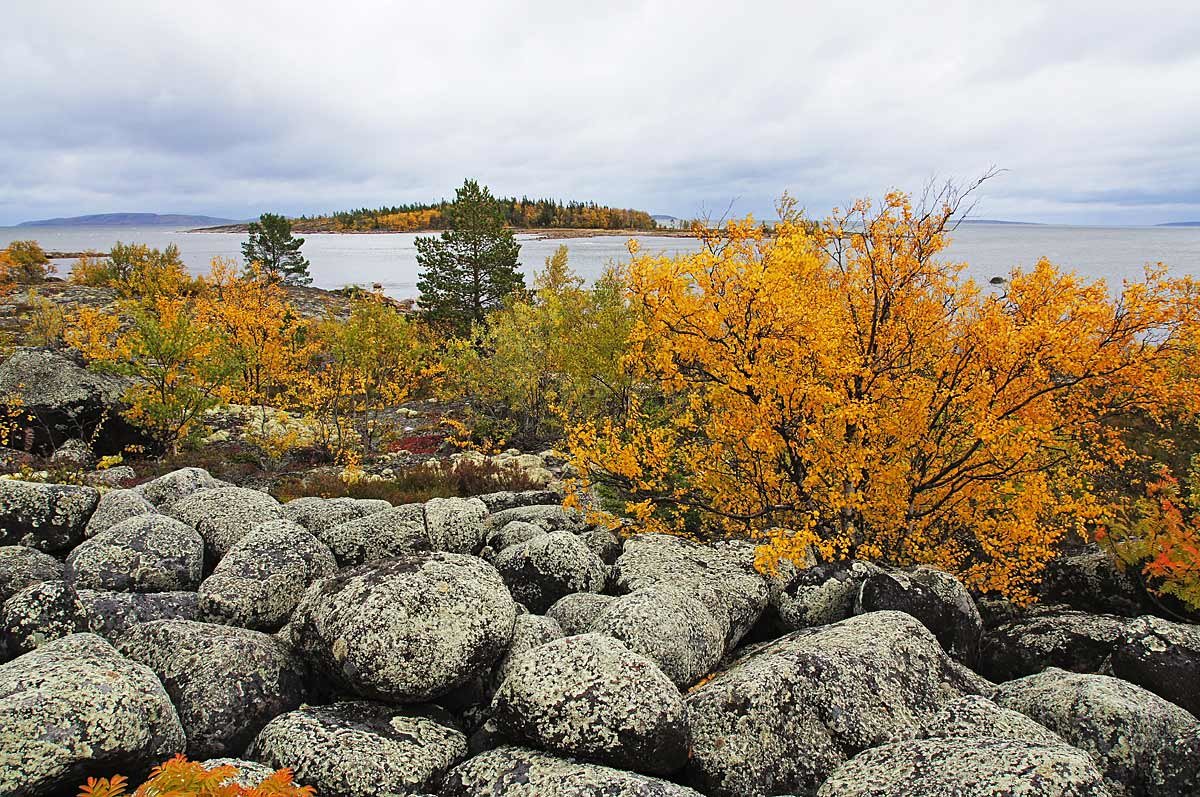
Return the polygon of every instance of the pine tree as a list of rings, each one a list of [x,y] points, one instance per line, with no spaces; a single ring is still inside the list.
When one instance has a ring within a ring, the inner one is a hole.
[[[482,323],[488,313],[503,306],[505,298],[511,294],[525,292],[524,277],[518,269],[519,246],[510,230],[505,227],[500,207],[487,188],[467,179],[457,192],[455,202],[447,208],[449,228],[439,236],[420,237],[416,238],[417,258],[421,271],[417,286],[420,293],[420,304],[427,318],[446,325],[461,333],[467,332],[473,322]]]
[[[309,285],[312,280],[308,270],[309,261],[299,253],[305,239],[293,237],[291,230],[291,222],[282,215],[263,213],[258,222],[251,222],[249,226],[250,239],[241,246],[247,267],[257,263],[264,273],[293,285]]]

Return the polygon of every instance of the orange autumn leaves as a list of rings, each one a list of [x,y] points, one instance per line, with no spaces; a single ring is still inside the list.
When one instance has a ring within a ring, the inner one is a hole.
[[[627,420],[583,423],[571,434],[570,449],[581,472],[622,492],[628,512],[660,530],[761,534],[760,564],[768,568],[785,558],[803,561],[813,549],[823,559],[863,558],[936,565],[957,573],[974,589],[1025,599],[1066,534],[1082,531],[1108,510],[1093,481],[1100,470],[1130,456],[1112,420],[1125,414],[1197,409],[1194,372],[1197,287],[1189,280],[1169,280],[1158,270],[1112,299],[1104,283],[1086,281],[1043,261],[1027,272],[1014,271],[1003,290],[984,292],[962,277],[962,266],[941,260],[958,198],[947,194],[930,209],[915,210],[906,195],[893,192],[878,208],[865,200],[817,225],[803,224],[786,200],[776,237],[769,240],[751,220],[730,225],[724,238],[712,237],[701,253],[676,257],[635,256],[629,272],[629,297],[641,315],[625,362],[649,386]]]

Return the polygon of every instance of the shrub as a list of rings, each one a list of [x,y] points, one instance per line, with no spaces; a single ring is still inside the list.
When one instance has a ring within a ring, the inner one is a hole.
[[[112,287],[124,298],[151,299],[158,297],[174,297],[194,290],[195,284],[187,272],[177,247],[173,243],[161,250],[142,244],[125,244],[117,241],[106,259],[88,255],[79,259],[73,268],[70,278],[72,283],[97,287]]]
[[[184,756],[178,755],[153,769],[149,778],[130,795],[128,791],[128,779],[120,774],[110,778],[90,778],[80,790],[79,797],[165,797],[314,797],[316,791],[311,787],[294,785],[292,770],[280,769],[253,788],[244,787],[231,780],[239,774],[238,768],[229,765],[206,768],[200,763],[188,761]]]
[[[18,240],[11,243],[4,249],[0,251],[0,282],[10,282],[32,284],[44,282],[55,270],[39,243],[33,240]]]

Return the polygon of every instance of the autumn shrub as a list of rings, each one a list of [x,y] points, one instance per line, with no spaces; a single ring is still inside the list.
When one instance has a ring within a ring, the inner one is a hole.
[[[12,242],[0,252],[0,283],[11,285],[15,283],[34,284],[43,282],[56,271],[41,247],[35,240],[20,240]]]
[[[35,289],[31,289],[27,301],[27,317],[23,338],[26,345],[45,347],[57,347],[63,344],[66,324],[64,311],[56,302],[39,294]]]
[[[122,297],[132,299],[153,299],[157,297],[172,297],[191,292],[196,285],[187,271],[177,246],[170,244],[162,250],[143,244],[126,244],[117,241],[106,258],[88,254],[78,260],[72,269],[70,280],[73,284],[114,288]]]
[[[486,325],[477,325],[470,339],[448,341],[444,350],[442,393],[449,398],[463,398],[468,405],[465,420],[472,442],[486,449],[513,443],[528,447],[560,439],[567,424],[595,416],[618,417],[623,413],[630,397],[631,379],[621,364],[635,317],[626,300],[621,272],[611,268],[590,289],[569,269],[565,245],[546,261],[546,267],[535,279],[535,291],[528,297],[519,297],[488,317]]]
[[[927,563],[957,573],[971,589],[1025,600],[1066,534],[1084,534],[1111,509],[1093,481],[1101,471],[1133,456],[1113,419],[1131,412],[1195,411],[1198,398],[1189,329],[1195,329],[1197,287],[1189,280],[1168,280],[1160,268],[1111,297],[1107,287],[1041,261],[1031,271],[1014,270],[1002,291],[984,292],[941,257],[963,194],[951,188],[916,209],[907,195],[892,192],[879,207],[864,200],[816,225],[804,222],[786,199],[773,240],[751,221],[735,223],[693,255],[635,257],[630,267],[629,298],[639,313],[627,362],[641,383],[626,417],[575,424],[568,440],[574,463],[585,479],[620,490],[628,512],[652,528],[691,534],[750,534],[764,537],[758,564],[768,569],[783,559],[873,559],[898,564]]]
[[[314,797],[316,793],[312,787],[295,785],[291,770],[279,769],[254,787],[246,787],[235,782],[240,770],[233,766],[225,765],[206,768],[202,763],[189,761],[183,755],[178,755],[153,769],[148,780],[129,793],[128,778],[118,775],[108,778],[90,778],[79,792],[79,797]]]
[[[382,499],[396,505],[424,501],[439,497],[466,497],[504,490],[519,491],[543,489],[544,485],[534,480],[514,464],[498,464],[493,461],[463,459],[435,466],[419,465],[402,469],[387,478],[371,477],[348,480],[332,470],[322,470],[282,480],[272,492],[281,502],[307,496]]]

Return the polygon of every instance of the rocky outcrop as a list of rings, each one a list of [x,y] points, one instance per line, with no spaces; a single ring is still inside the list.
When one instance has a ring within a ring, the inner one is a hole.
[[[1187,797],[1200,788],[1200,720],[1181,708],[1133,684],[1103,675],[1073,673],[1058,669],[1050,670],[1000,685],[993,696],[999,705],[1021,712],[1057,733],[1071,744],[1091,754],[1103,773],[1113,794],[1134,797]]]
[[[580,531],[584,525],[582,515],[576,510],[563,507],[556,497],[552,503],[515,506],[511,508],[496,511],[487,518],[488,527],[499,529],[511,522],[518,521],[535,525],[548,532],[561,530]]]
[[[301,601],[283,634],[326,675],[365,698],[400,702],[422,702],[436,698],[491,667],[510,643],[517,609],[495,568],[474,557],[440,553],[408,554],[346,570],[315,583]]]
[[[314,535],[328,546],[342,567],[349,567],[412,552],[429,550],[430,546],[425,524],[423,507],[419,504],[408,504],[368,514],[327,529],[318,530]]]
[[[467,755],[467,739],[446,714],[435,709],[403,708],[364,701],[305,707],[279,716],[266,725],[248,749],[247,755],[274,768],[292,768],[298,782],[315,788],[321,797],[373,797],[383,794],[407,794],[436,791],[445,773]]]
[[[27,482],[2,478],[0,482],[0,545],[23,545],[50,553],[68,551],[83,540],[86,526],[99,501],[99,492],[92,487]]]
[[[1111,797],[1103,777],[1090,757],[1082,751],[1062,743],[1050,746],[1013,739],[985,738],[931,738],[890,743],[864,751],[836,769],[816,793],[818,797],[992,797],[996,795],[1020,795],[1024,797]]]
[[[305,497],[291,500],[282,506],[285,518],[314,533],[320,532],[361,517],[367,514],[367,507],[360,505],[354,498],[343,498],[327,499],[316,497]]]
[[[1050,746],[1066,744],[1065,740],[1044,726],[1023,714],[1000,706],[982,695],[966,695],[945,704],[941,710],[925,719],[920,734],[923,738],[948,737],[990,737],[1017,740]]]
[[[687,697],[693,747],[687,773],[698,789],[714,797],[734,797],[747,794],[811,794],[842,763],[862,751],[897,739],[916,738],[926,719],[974,688],[939,646],[932,634],[912,616],[896,612],[873,612],[821,627],[799,631],[750,649]]]
[[[989,629],[983,640],[979,665],[981,674],[995,681],[1004,681],[1040,672],[1050,667],[1057,667],[1076,672],[1099,672],[1104,666],[1128,622],[1125,618],[1108,615],[1094,615],[1053,607],[1045,607]]]
[[[199,609],[203,619],[257,630],[274,631],[284,625],[310,584],[337,571],[337,562],[327,547],[302,527],[288,520],[278,520],[262,524],[233,544],[212,573],[199,587]]]
[[[13,595],[26,587],[45,581],[59,580],[63,578],[64,566],[60,561],[47,554],[26,546],[17,545],[13,546],[0,546],[0,605]]]
[[[123,655],[150,668],[160,679],[177,710],[187,738],[186,752],[192,759],[240,754],[266,723],[283,712],[297,708],[306,696],[306,668],[293,651],[276,637],[245,629],[184,620],[161,620],[134,625],[121,636],[117,646]]]
[[[62,792],[74,794],[89,775],[107,775],[115,771],[137,771],[184,750],[184,733],[174,707],[158,678],[148,668],[124,658],[108,643],[92,634],[76,634],[50,642],[0,668],[0,793],[14,797],[34,797]]]
[[[221,487],[193,492],[171,504],[168,514],[197,530],[203,538],[210,561],[217,562],[239,540],[257,526],[271,521],[283,519],[283,509],[275,499],[265,493],[249,489],[233,487]]]
[[[687,762],[689,738],[687,712],[679,692],[653,662],[628,650],[618,641],[598,633],[563,638],[542,645],[518,657],[494,697],[491,714],[503,734],[545,750],[639,772],[666,775],[679,769]]]
[[[146,514],[125,520],[97,534],[74,549],[66,559],[66,579],[78,589],[136,592],[158,592],[195,590],[199,584],[204,571],[204,541],[194,529],[174,519],[159,514]]]
[[[555,756],[528,748],[504,746],[473,757],[450,772],[440,792],[441,797],[586,797],[702,797],[698,792],[678,784],[648,776]]]
[[[606,565],[574,534],[565,530],[542,534],[522,543],[507,547],[496,557],[495,566],[515,599],[534,613],[543,613],[565,595],[580,592],[600,593],[604,590],[607,574]]]

